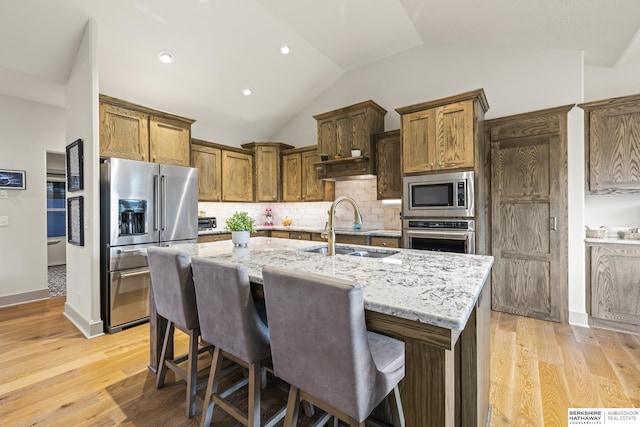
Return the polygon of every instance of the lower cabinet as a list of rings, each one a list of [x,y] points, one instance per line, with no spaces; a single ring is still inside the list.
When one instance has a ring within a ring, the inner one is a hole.
[[[587,267],[589,272],[587,280],[587,288],[591,291],[587,293],[587,306],[589,310],[591,325],[640,333],[640,245],[618,244],[593,244],[587,247]]]
[[[395,237],[391,237],[371,236],[370,246],[378,246],[396,248],[400,248],[400,238]]]
[[[363,235],[338,234],[337,234],[336,237],[336,243],[348,244],[363,245],[369,245],[369,236]]]
[[[221,234],[217,234],[199,235],[197,241],[198,243],[217,242],[217,241],[230,240],[232,239],[231,233],[225,233]]]
[[[290,237],[290,233],[288,231],[272,230],[271,231],[271,237],[274,238],[283,238],[287,239]]]

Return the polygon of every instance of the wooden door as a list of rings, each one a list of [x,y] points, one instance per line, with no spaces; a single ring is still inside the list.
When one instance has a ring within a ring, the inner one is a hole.
[[[469,100],[443,106],[436,109],[436,127],[435,154],[436,163],[434,169],[451,169],[469,167],[474,167],[473,109],[473,101]]]
[[[351,120],[349,116],[344,116],[335,118],[336,140],[336,153],[329,153],[330,156],[339,153],[344,157],[349,157],[352,144],[352,131]]]
[[[255,150],[255,161],[256,173],[255,188],[256,194],[255,200],[259,202],[277,202],[279,197],[278,185],[280,177],[280,150],[274,146],[258,146]]]
[[[402,196],[402,180],[400,146],[400,134],[399,130],[395,130],[376,135],[377,174],[377,199],[400,199]]]
[[[402,116],[402,138],[403,168],[404,173],[422,172],[434,169],[434,147],[436,139],[435,112],[434,108],[411,113]]]
[[[283,163],[282,162],[283,172],[282,174],[283,178],[283,201],[301,201],[302,184],[301,177],[302,172],[301,157],[300,153],[284,155],[282,159]]]
[[[303,201],[322,201],[324,196],[323,187],[323,181],[319,180],[315,164],[318,160],[318,155],[316,150],[301,152],[301,192]]]
[[[249,202],[253,201],[253,159],[252,155],[233,151],[228,151],[222,150],[222,200],[226,201]]]
[[[342,155],[349,158],[351,149],[358,148],[362,150],[362,156],[370,156],[370,149],[372,137],[372,127],[369,119],[368,118],[367,110],[352,113],[350,117],[352,133],[351,131],[352,136],[349,147],[345,148]]]
[[[492,272],[492,306],[494,310],[543,319],[563,322],[567,321],[567,153],[566,115],[568,108],[564,107],[485,122],[486,136],[491,141],[492,254],[495,260]]]
[[[101,103],[99,108],[100,116],[100,157],[111,157],[142,161],[149,161],[149,115],[143,113],[128,109],[108,104]]]
[[[191,166],[198,169],[198,200],[216,202],[221,201],[221,149],[193,144],[191,150]]]
[[[186,125],[177,121],[161,117],[151,116],[149,124],[149,147],[152,162],[182,166],[189,166],[190,162],[190,125]]]

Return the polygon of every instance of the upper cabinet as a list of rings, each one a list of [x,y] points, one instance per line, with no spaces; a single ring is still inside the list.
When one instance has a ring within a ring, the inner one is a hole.
[[[316,146],[310,146],[284,151],[282,159],[283,201],[313,201],[334,200],[335,186],[334,182],[326,182],[319,179],[317,163],[319,158],[318,152]]]
[[[198,169],[199,201],[220,201],[249,202],[253,201],[254,186],[253,163],[253,155],[252,151],[235,148],[200,140],[193,139],[191,147],[191,166]]]
[[[318,154],[326,153],[332,159],[338,154],[342,156],[340,160],[331,160],[320,165],[323,177],[330,178],[368,174],[375,174],[375,147],[373,135],[384,130],[384,117],[387,111],[373,101],[370,100],[314,116],[317,121],[318,143]],[[361,155],[352,159],[350,154],[352,149],[361,149]]]
[[[585,145],[586,179],[587,191],[594,194],[612,194],[635,193],[640,192],[640,94],[626,97],[615,98],[587,103],[578,105],[585,111]]]
[[[401,132],[403,173],[407,174],[456,169],[472,169],[476,163],[475,154],[479,136],[478,123],[479,109],[482,109],[481,116],[488,110],[488,105],[483,89],[446,98],[396,109],[401,116]]]
[[[377,158],[377,199],[400,199],[402,195],[401,147],[400,140],[400,130],[394,130],[375,135]]]
[[[190,133],[193,120],[154,110],[100,94],[100,156],[121,158],[185,166],[190,166]]]
[[[293,148],[292,146],[277,142],[252,142],[241,146],[254,151],[254,176],[256,177],[255,184],[255,202],[276,202],[282,200],[281,158],[281,151]]]

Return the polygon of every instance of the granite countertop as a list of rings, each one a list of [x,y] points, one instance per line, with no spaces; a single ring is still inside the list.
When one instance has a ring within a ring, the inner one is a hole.
[[[301,248],[314,248],[325,245],[307,241],[253,237],[247,248],[234,248],[231,240],[198,244],[198,255],[246,265],[252,282],[262,283],[262,267],[268,266],[332,276],[361,283],[364,291],[365,309],[446,328],[460,330],[464,328],[491,269],[494,257],[402,249],[394,249],[397,253],[385,258],[367,258],[344,255],[329,256],[297,250]],[[347,246],[368,251],[386,251],[380,248],[339,244],[335,247]]]
[[[401,230],[370,229],[362,229],[358,231],[354,231],[353,229],[348,229],[336,229],[336,234],[361,235],[385,237],[401,237]],[[256,231],[267,230],[290,231],[307,232],[320,233],[324,231],[324,228],[320,227],[315,227],[293,226],[288,227],[280,226],[256,226]],[[213,230],[198,232],[198,235],[206,235],[231,233],[223,228],[218,228]]]

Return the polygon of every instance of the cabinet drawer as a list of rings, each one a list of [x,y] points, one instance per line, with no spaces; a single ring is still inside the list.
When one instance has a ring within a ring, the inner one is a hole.
[[[226,233],[222,234],[199,235],[198,238],[197,242],[200,243],[213,242],[227,240],[231,240],[231,234],[229,233]]]
[[[293,231],[289,233],[289,239],[306,240],[311,240],[311,233],[307,232],[303,232]]]
[[[371,246],[379,246],[395,248],[400,248],[400,238],[392,237],[385,237],[371,236]]]
[[[268,237],[269,235],[269,231],[267,230],[259,230],[261,231],[257,231],[250,234],[251,237]]]
[[[274,238],[283,238],[288,239],[289,237],[289,232],[287,231],[272,230],[271,233],[271,237]]]
[[[350,244],[363,245],[369,245],[369,241],[368,236],[347,235],[343,234],[336,234],[336,243]]]
[[[311,238],[312,241],[326,242],[327,240],[327,239],[322,237],[321,234],[322,233],[312,233]]]

